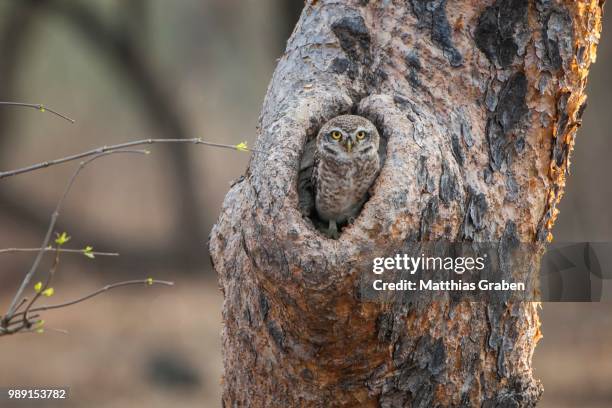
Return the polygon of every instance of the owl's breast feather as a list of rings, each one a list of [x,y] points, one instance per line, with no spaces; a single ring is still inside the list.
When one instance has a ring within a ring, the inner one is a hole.
[[[322,160],[318,163],[315,198],[316,210],[320,217],[325,220],[334,220],[338,222],[343,222],[357,215],[366,197],[366,193],[376,177],[378,170],[378,157],[368,160],[357,162],[343,162]]]

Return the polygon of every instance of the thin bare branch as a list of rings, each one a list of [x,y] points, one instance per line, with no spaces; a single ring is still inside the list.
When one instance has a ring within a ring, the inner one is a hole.
[[[49,288],[59,264],[60,259],[60,255],[59,248],[56,248],[55,253],[54,261],[45,282],[43,286],[36,291],[35,295],[25,308],[23,312],[23,321],[24,325],[28,326],[29,319],[28,318],[28,313],[33,306],[36,302],[45,292]]]
[[[17,311],[24,305],[28,302],[28,298],[24,297],[19,304],[15,309],[15,311]]]
[[[25,107],[32,108],[37,110],[41,112],[48,112],[67,121],[74,124],[77,121],[53,109],[42,104],[34,104],[30,103],[14,102],[0,101],[0,105],[8,106]]]
[[[150,286],[155,285],[174,286],[174,282],[169,281],[157,280],[150,278],[145,279],[124,281],[107,285],[95,291],[76,299],[63,303],[52,305],[45,305],[36,307],[32,307],[21,312],[15,313],[9,318],[2,318],[4,324],[0,326],[0,337],[21,332],[27,332],[36,331],[42,327],[35,327],[42,322],[37,319],[41,316],[38,312],[63,308],[71,306],[80,303],[97,296],[103,293],[116,288],[128,286],[141,285]],[[36,313],[28,316],[28,313]],[[23,303],[28,300],[24,299]],[[58,329],[57,331],[63,331]]]
[[[56,248],[50,246],[45,248],[8,248],[0,249],[0,255],[3,254],[13,253],[36,252],[42,251],[47,252],[51,252],[56,250]],[[83,254],[87,253],[96,256],[111,256],[115,257],[120,255],[119,253],[109,252],[102,252],[90,251],[88,252],[84,249],[63,249],[63,248],[58,251],[62,253],[70,253]]]
[[[31,309],[31,312],[36,312],[57,309],[77,304],[99,295],[107,291],[120,287],[138,285],[145,285],[149,286],[154,285],[174,286],[174,282],[150,279],[146,279],[142,280],[130,280],[107,285],[89,294],[74,300],[60,304],[36,307]]]
[[[64,202],[81,171],[89,164],[97,159],[108,155],[124,153],[137,154],[146,154],[146,151],[138,150],[114,150],[97,153],[80,163],[67,184],[63,193],[59,200],[53,213],[44,239],[39,251],[34,261],[32,266],[24,278],[10,305],[8,310],[2,322],[3,325],[13,317],[15,310],[17,304],[22,297],[25,289],[30,282],[40,263],[45,252],[45,250],[49,245],[51,237]]]
[[[149,279],[143,279],[139,280],[132,280],[119,282],[107,285],[95,291],[76,299],[63,303],[52,305],[45,305],[32,308],[28,311],[32,313],[63,308],[80,303],[97,296],[107,291],[121,287],[139,285],[144,285],[148,286],[155,285],[174,286],[174,282],[168,281]],[[13,315],[12,320],[24,315],[25,312],[20,312]]]
[[[16,320],[11,322],[5,327],[0,326],[0,336],[14,334],[20,332],[25,331],[34,326],[41,321],[37,319],[41,316],[39,314],[35,314],[30,317],[30,321],[29,319],[25,324],[23,320]]]
[[[233,150],[263,153],[262,151],[248,148],[244,144],[232,145],[216,143],[205,141],[200,138],[194,138],[190,139],[145,139],[108,146],[104,146],[94,149],[76,154],[53,160],[39,163],[25,167],[4,172],[0,172],[0,179],[9,177],[72,161],[92,156],[124,149],[139,146],[151,144],[185,143],[190,144],[202,145]]]

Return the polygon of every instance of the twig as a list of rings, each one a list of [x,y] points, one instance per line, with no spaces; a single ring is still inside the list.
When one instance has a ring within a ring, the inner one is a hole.
[[[63,204],[72,187],[81,171],[89,164],[97,159],[108,155],[121,153],[140,154],[146,154],[147,152],[140,150],[112,150],[114,151],[103,152],[95,154],[87,160],[80,163],[70,179],[62,195],[59,200],[53,213],[43,242],[31,268],[25,276],[9,307],[7,312],[1,323],[5,325],[7,321],[10,321],[14,315],[16,306],[22,296],[25,289],[31,280],[37,269],[48,246]]]
[[[0,105],[11,106],[23,107],[27,107],[35,109],[41,112],[45,112],[47,111],[61,118],[74,124],[77,121],[63,114],[58,112],[53,109],[42,104],[37,104],[17,102],[12,102],[0,101]]]
[[[37,314],[31,316],[29,321],[25,324],[22,320],[18,320],[11,322],[5,327],[0,326],[0,336],[13,334],[19,332],[26,330],[34,325],[39,322],[38,318],[41,315]]]
[[[70,332],[66,331],[68,330],[51,327],[46,326],[44,329],[46,331],[52,331],[67,335]],[[38,331],[44,328],[30,328],[32,329],[23,330],[20,332],[27,333],[38,333]]]
[[[28,312],[38,312],[62,308],[77,304],[87,300],[113,289],[126,286],[141,285],[146,285],[148,286],[157,284],[167,286],[174,286],[174,282],[168,281],[149,279],[145,279],[141,280],[130,280],[107,285],[91,293],[71,301],[53,305],[47,305],[31,308]],[[14,314],[13,318],[16,318],[25,314],[23,311],[18,313]]]
[[[204,141],[200,138],[193,138],[191,139],[145,139],[108,146],[101,147],[80,153],[49,161],[39,163],[18,169],[0,172],[0,179],[9,177],[37,170],[87,157],[133,147],[151,144],[178,143],[198,144],[215,147],[233,150],[263,153],[262,151],[249,148],[241,144],[235,145],[222,144]]]
[[[43,327],[37,327],[33,328],[34,325],[43,323],[39,320],[40,314],[34,314],[26,317],[28,313],[32,313],[68,307],[80,303],[97,296],[107,291],[121,287],[137,285],[144,285],[149,286],[156,285],[173,286],[175,282],[159,280],[155,280],[151,278],[140,280],[132,280],[119,282],[107,285],[95,291],[74,300],[54,305],[45,305],[37,307],[32,307],[21,312],[15,313],[9,319],[5,316],[2,320],[4,325],[0,325],[0,336],[9,335],[21,332],[29,332],[38,330]],[[25,303],[28,300],[24,299],[21,304]],[[58,329],[51,329],[53,330],[62,331]]]
[[[59,246],[55,251],[55,258],[46,280],[43,286],[36,291],[35,295],[25,308],[23,312],[23,322],[27,328],[29,324],[28,313],[32,307],[35,303],[45,291],[49,288],[58,266],[59,265],[60,257]]]
[[[15,311],[18,311],[22,306],[28,302],[28,298],[23,298],[21,302],[15,309]]]
[[[0,250],[0,254],[14,253],[29,252],[37,252],[41,251],[41,248],[5,248]],[[96,256],[111,256],[115,257],[120,255],[119,253],[109,252],[98,252],[92,251],[87,253]],[[64,253],[74,253],[83,254],[85,253],[85,249],[59,249],[59,252]],[[50,246],[42,249],[42,251],[47,252],[55,251],[57,249]]]

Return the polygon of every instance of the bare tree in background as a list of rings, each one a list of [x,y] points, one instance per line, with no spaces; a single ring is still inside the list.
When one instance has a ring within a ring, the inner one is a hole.
[[[147,37],[149,33],[150,4],[142,0],[123,1],[118,8],[117,25],[105,18],[89,2],[67,2],[55,0],[24,0],[15,2],[9,9],[10,15],[0,36],[0,49],[4,58],[0,61],[0,100],[13,100],[15,92],[13,87],[20,72],[17,68],[24,52],[28,47],[28,39],[32,38],[32,31],[40,21],[51,16],[59,17],[94,50],[104,56],[126,82],[140,100],[147,116],[164,137],[188,139],[194,131],[189,128],[182,112],[178,107],[169,82],[147,53]],[[166,266],[189,268],[200,267],[203,261],[198,255],[206,238],[203,228],[204,218],[198,207],[195,176],[188,147],[177,144],[170,147],[170,170],[176,205],[174,245],[152,250],[149,246],[135,245],[131,248],[125,248],[124,254],[131,254],[123,267],[132,268],[136,262],[139,266],[160,268]],[[44,212],[0,190],[0,204],[7,214],[25,224],[40,227],[46,223]],[[4,111],[0,111],[0,145],[10,138],[8,130],[10,123]],[[68,223],[67,228],[77,235],[88,236],[97,235],[82,223]],[[100,246],[113,247],[100,237]]]
[[[210,250],[225,295],[223,344],[225,363],[223,402],[225,406],[508,406],[534,406],[543,390],[532,374],[531,357],[540,335],[537,303],[499,303],[437,302],[395,308],[357,298],[359,276],[371,269],[371,253],[390,257],[407,241],[496,241],[503,248],[518,242],[536,244],[530,262],[537,264],[558,212],[556,207],[562,195],[574,139],[585,105],[584,87],[600,33],[603,1],[523,0],[414,0],[406,1],[310,0],[276,69],[263,106],[256,149],[270,152],[253,156],[245,177],[231,188],[211,238]],[[374,120],[387,143],[386,160],[371,198],[356,221],[343,232],[339,240],[325,239],[299,211],[298,174],[303,148],[326,120],[350,111]]]

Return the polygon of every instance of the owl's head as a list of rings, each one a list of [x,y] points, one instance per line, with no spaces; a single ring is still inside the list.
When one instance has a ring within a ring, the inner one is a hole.
[[[377,130],[373,123],[363,117],[354,115],[343,115],[333,118],[322,126],[317,137],[317,146],[320,154],[338,159],[352,159],[367,154],[377,154],[379,145],[379,135]]]

